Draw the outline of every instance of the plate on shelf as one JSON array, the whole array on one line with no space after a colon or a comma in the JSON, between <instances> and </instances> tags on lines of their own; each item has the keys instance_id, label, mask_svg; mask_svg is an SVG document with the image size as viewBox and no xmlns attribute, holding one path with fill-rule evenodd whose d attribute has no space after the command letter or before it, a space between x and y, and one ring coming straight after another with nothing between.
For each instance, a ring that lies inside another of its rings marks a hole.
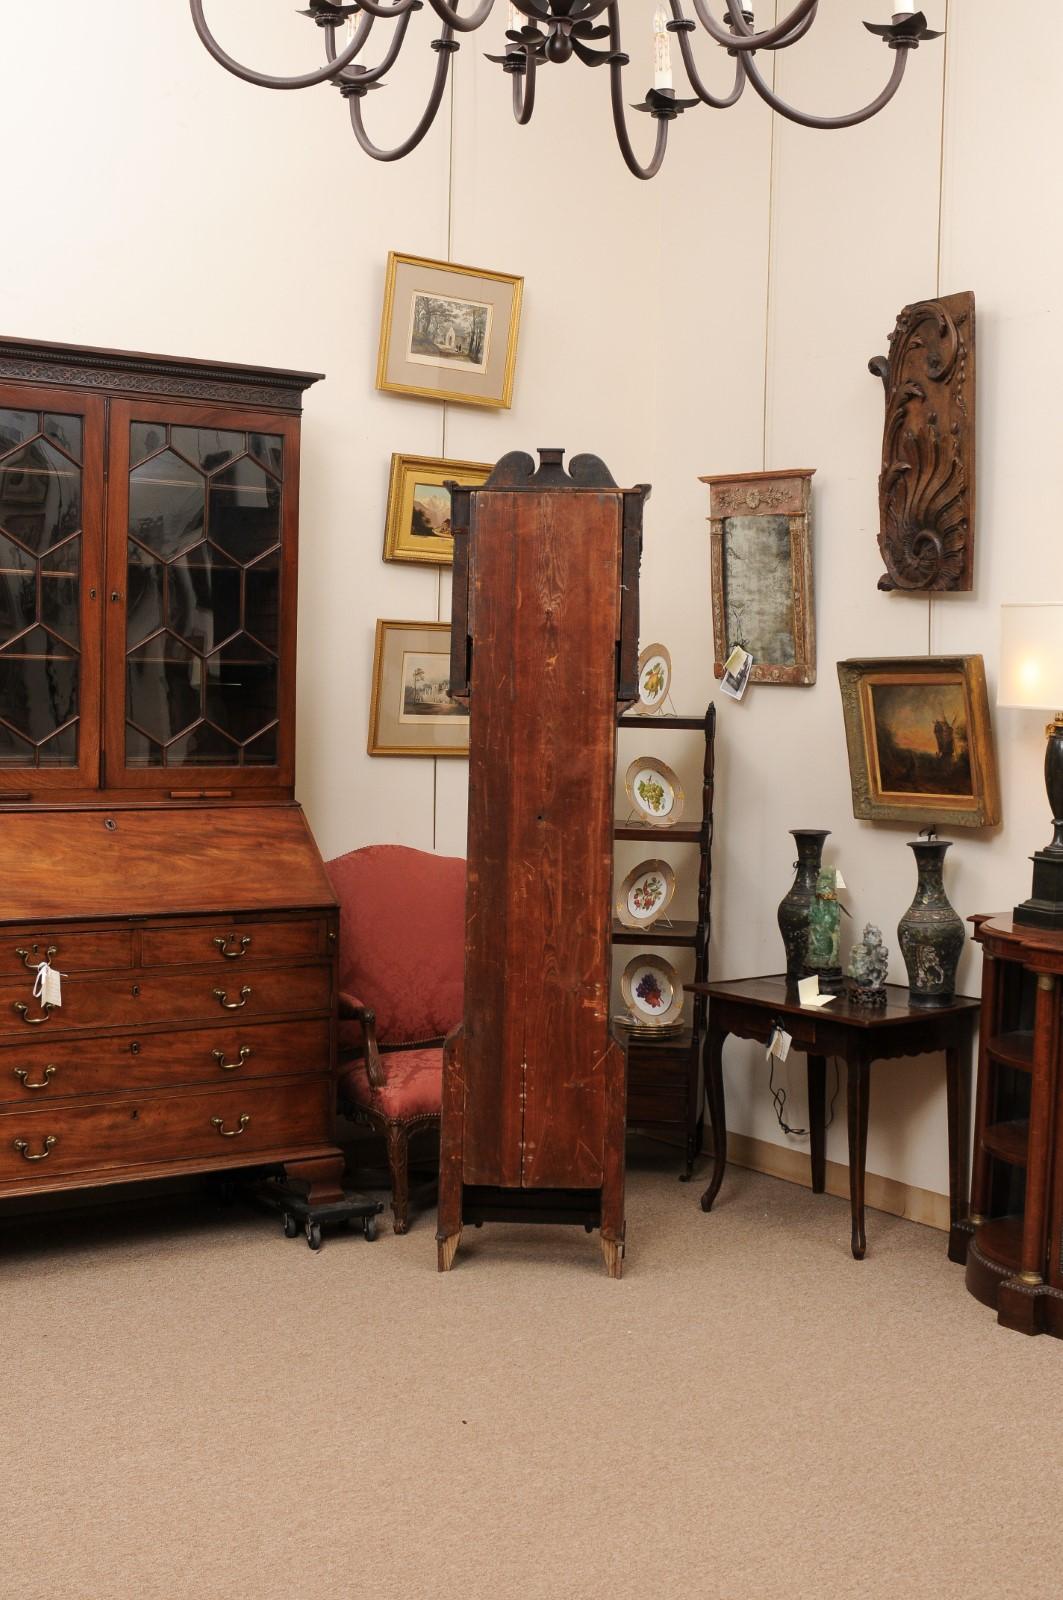
<instances>
[{"instance_id":1,"label":"plate on shelf","mask_svg":"<svg viewBox=\"0 0 1063 1600\"><path fill-rule=\"evenodd\" d=\"M649 860L641 863L629 872L620 886L615 901L615 912L619 921L629 928L648 928L664 913L675 892L676 884L675 874L669 863L659 860Z\"/></svg>"},{"instance_id":2,"label":"plate on shelf","mask_svg":"<svg viewBox=\"0 0 1063 1600\"><path fill-rule=\"evenodd\" d=\"M643 953L628 963L621 977L620 990L625 1004L639 1027L649 1027L655 1030L676 1023L681 1017L684 1001L682 986L674 967L665 958Z\"/></svg>"},{"instance_id":3,"label":"plate on shelf","mask_svg":"<svg viewBox=\"0 0 1063 1600\"><path fill-rule=\"evenodd\" d=\"M683 812L684 798L681 782L669 766L653 757L638 758L630 764L625 775L625 790L632 805L651 826L667 828L677 824Z\"/></svg>"},{"instance_id":4,"label":"plate on shelf","mask_svg":"<svg viewBox=\"0 0 1063 1600\"><path fill-rule=\"evenodd\" d=\"M670 1025L641 1025L629 1014L618 1015L613 1018L615 1024L631 1039L646 1039L651 1038L657 1041L682 1038L685 1030L685 1025L682 1019Z\"/></svg>"},{"instance_id":5,"label":"plate on shelf","mask_svg":"<svg viewBox=\"0 0 1063 1600\"><path fill-rule=\"evenodd\" d=\"M638 661L638 703L633 709L637 715L648 716L657 712L664 703L669 693L672 669L670 653L662 644L655 643L648 646L640 653Z\"/></svg>"}]
</instances>

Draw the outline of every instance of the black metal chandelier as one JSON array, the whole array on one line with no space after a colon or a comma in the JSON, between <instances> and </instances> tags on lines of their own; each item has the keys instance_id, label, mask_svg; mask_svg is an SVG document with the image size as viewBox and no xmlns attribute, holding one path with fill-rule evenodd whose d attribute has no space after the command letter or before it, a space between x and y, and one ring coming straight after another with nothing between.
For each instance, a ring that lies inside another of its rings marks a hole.
<instances>
[{"instance_id":1,"label":"black metal chandelier","mask_svg":"<svg viewBox=\"0 0 1063 1600\"><path fill-rule=\"evenodd\" d=\"M891 21L863 24L894 52L894 65L884 89L864 107L846 115L819 117L793 108L776 94L755 63L756 52L784 49L806 36L815 20L820 0L798 0L781 22L757 32L753 14L738 0L722 0L726 15L718 21L706 0L690 0L697 20L684 16L682 0L658 3L654 19L654 85L633 109L651 116L657 124L654 152L645 166L636 157L627 124L622 75L631 58L622 51L619 0L512 0L503 53L486 56L512 78L513 114L520 125L529 123L534 109L537 73L543 66L577 60L587 67L608 67L615 134L628 169L638 178L649 179L659 171L666 152L670 122L699 102L718 110L736 104L747 84L776 112L807 127L827 129L850 127L875 115L894 97L903 79L909 54L924 40L937 38L915 0L894 0ZM487 24L496 0L480 0L466 16L459 11L461 0L426 0L443 24L440 37L430 43L439 58L425 111L408 138L390 150L377 146L365 131L362 102L398 61L413 12L423 9L424 0L351 0L310 0L305 14L323 30L326 64L320 69L290 78L266 75L242 65L224 51L208 29L202 0L189 0L198 37L216 61L243 80L270 89L293 90L330 82L347 100L354 135L363 150L378 161L399 160L418 146L432 125L444 95L452 56L460 47L456 34L471 34ZM695 62L693 39L698 25L735 60L734 84L728 95L716 96L706 88ZM377 22L393 25L378 63L370 66L359 61ZM671 35L675 35L691 96L678 97L672 83ZM348 37L338 45L337 29L342 27Z\"/></svg>"}]
</instances>

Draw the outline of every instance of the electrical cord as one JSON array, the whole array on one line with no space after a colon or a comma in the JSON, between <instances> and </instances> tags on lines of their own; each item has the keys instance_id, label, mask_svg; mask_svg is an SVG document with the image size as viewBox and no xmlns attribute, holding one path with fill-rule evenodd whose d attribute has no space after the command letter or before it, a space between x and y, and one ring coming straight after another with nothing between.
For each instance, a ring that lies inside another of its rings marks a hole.
<instances>
[{"instance_id":1,"label":"electrical cord","mask_svg":"<svg viewBox=\"0 0 1063 1600\"><path fill-rule=\"evenodd\" d=\"M802 1138L809 1136L809 1129L792 1127L784 1120L784 1113L789 1091L783 1085L775 1086L774 1075L775 1055L770 1055L769 1060L769 1088L779 1126L788 1136ZM829 1106L828 1115L824 1125L825 1130L833 1124L835 1104L840 1088L840 1071L837 1058L834 1058L835 1083Z\"/></svg>"}]
</instances>

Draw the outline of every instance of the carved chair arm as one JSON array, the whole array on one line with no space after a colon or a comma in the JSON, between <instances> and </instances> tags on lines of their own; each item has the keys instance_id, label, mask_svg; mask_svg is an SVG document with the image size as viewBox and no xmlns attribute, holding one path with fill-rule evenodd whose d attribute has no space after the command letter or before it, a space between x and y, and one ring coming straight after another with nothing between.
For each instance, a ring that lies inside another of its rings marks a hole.
<instances>
[{"instance_id":1,"label":"carved chair arm","mask_svg":"<svg viewBox=\"0 0 1063 1600\"><path fill-rule=\"evenodd\" d=\"M361 1024L363 1033L363 1046L368 1079L372 1087L382 1087L385 1082L385 1075L381 1060L376 1031L376 1021L374 1009L363 1005L352 996L341 992L339 996L339 1015L341 1019L357 1021Z\"/></svg>"}]
</instances>

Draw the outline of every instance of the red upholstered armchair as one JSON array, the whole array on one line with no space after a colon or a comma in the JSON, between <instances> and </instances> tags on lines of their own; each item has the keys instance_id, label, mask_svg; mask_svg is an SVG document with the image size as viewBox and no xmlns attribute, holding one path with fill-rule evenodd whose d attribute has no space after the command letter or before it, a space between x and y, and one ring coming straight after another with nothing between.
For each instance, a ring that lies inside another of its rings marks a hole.
<instances>
[{"instance_id":1,"label":"red upholstered armchair","mask_svg":"<svg viewBox=\"0 0 1063 1600\"><path fill-rule=\"evenodd\" d=\"M412 1133L440 1123L443 1038L462 1018L466 861L399 846L381 845L356 850L325 864L340 906L340 1046L339 1101L342 1112L382 1133L386 1139L395 1233L407 1232L409 1205L408 1142Z\"/></svg>"}]
</instances>

